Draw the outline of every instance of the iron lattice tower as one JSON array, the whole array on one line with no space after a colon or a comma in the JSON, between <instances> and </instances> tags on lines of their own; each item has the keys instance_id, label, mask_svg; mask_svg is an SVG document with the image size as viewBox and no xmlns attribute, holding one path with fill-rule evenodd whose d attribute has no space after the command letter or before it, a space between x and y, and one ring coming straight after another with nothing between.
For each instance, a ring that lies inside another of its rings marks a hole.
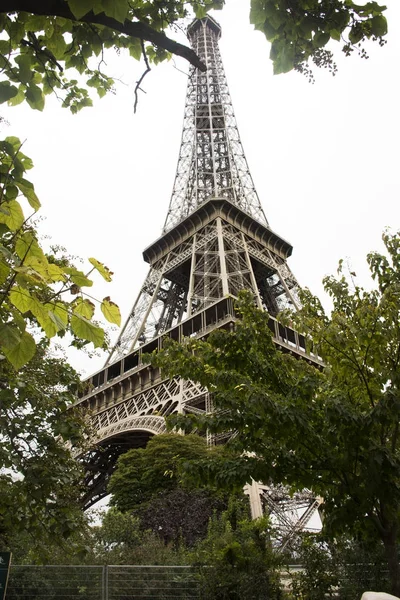
<instances>
[{"instance_id":1,"label":"iron lattice tower","mask_svg":"<svg viewBox=\"0 0 400 600\"><path fill-rule=\"evenodd\" d=\"M151 435L165 431L164 417L173 412L202 412L210 409L210 395L196 383L179 379L164 379L158 369L143 365L141 355L161 347L163 335L179 340L186 336L205 336L214 328L233 326L236 318L233 299L242 288L251 290L259 307L269 312L273 340L283 350L298 354L307 360L318 363L317 357L307 354L304 338L293 330L278 323L275 317L282 308L298 306L297 294L298 284L287 263L292 251L292 246L270 228L255 189L241 143L218 46L221 30L216 21L208 16L201 20L195 20L187 31L193 48L207 67L205 73L191 67L187 89L182 138L173 192L161 237L144 250L143 257L149 265L149 272L119 337L103 369L88 379L88 391L78 402L93 415L93 424L97 437L97 445L88 458L87 505L92 504L106 494L106 482L115 465L116 457L130 447L144 446ZM255 492L259 500L265 493L265 487ZM249 493L255 507L254 485ZM271 508L270 495L267 505Z\"/></svg>"}]
</instances>

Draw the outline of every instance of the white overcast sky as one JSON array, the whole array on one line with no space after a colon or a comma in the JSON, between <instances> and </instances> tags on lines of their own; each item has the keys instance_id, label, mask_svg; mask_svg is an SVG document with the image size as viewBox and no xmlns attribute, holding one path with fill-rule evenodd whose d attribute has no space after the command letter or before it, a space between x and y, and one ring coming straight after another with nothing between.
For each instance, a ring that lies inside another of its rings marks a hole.
<instances>
[{"instance_id":1,"label":"white overcast sky","mask_svg":"<svg viewBox=\"0 0 400 600\"><path fill-rule=\"evenodd\" d=\"M336 78L315 68L316 84L310 85L304 77L296 73L273 76L267 40L249 24L249 0L227 0L224 10L214 14L223 27L220 46L243 146L258 193L271 227L295 247L289 264L300 282L322 297L321 279L327 274L335 273L339 259L348 257L361 282L369 286L364 256L372 249L382 249L381 236L384 227L400 228L399 142L400 138L400 3L396 0L387 0L388 44L382 48L372 42L367 46L370 60L343 57L338 42L333 47L339 68ZM70 252L84 258L94 256L115 271L113 283L103 286L100 279L92 291L99 300L108 294L119 304L125 320L148 270L141 256L143 249L160 235L170 198L179 150L185 96L188 65L179 59L153 68L145 79L137 113L133 113L133 88L144 67L134 60L109 54L108 73L124 81L115 92L74 116L60 107L54 98L48 99L43 114L23 106L13 108L1 107L0 113L11 123L3 133L25 139L24 152L34 160L35 168L29 173L42 203L41 213L46 219L40 228ZM105 358L89 360L75 352L70 355L73 366L89 374L101 366Z\"/></svg>"}]
</instances>

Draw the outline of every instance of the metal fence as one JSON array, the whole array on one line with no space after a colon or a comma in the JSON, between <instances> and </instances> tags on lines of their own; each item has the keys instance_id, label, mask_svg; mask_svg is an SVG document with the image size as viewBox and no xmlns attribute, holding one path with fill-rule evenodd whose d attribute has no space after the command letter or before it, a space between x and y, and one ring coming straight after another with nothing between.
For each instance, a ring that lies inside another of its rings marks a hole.
<instances>
[{"instance_id":1,"label":"metal fence","mask_svg":"<svg viewBox=\"0 0 400 600\"><path fill-rule=\"evenodd\" d=\"M199 582L196 570L190 567L179 566L63 566L59 565L37 566L13 565L10 570L10 574L7 592L7 600L163 600L172 599L183 600L200 598Z\"/></svg>"}]
</instances>

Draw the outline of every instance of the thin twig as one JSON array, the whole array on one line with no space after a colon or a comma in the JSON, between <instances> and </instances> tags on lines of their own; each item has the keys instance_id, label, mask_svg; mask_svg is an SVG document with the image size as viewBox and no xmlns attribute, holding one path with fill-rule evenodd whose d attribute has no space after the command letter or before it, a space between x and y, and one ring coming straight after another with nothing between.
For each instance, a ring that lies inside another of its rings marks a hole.
<instances>
[{"instance_id":1,"label":"thin twig","mask_svg":"<svg viewBox=\"0 0 400 600\"><path fill-rule=\"evenodd\" d=\"M135 95L134 112L136 115L136 111L138 102L138 90L140 90L144 92L145 93L140 87L141 84L144 78L151 69L149 65L148 58L147 58L143 39L140 40L141 44L142 52L144 60L146 65L146 69L140 78L136 83L136 86L134 92Z\"/></svg>"}]
</instances>

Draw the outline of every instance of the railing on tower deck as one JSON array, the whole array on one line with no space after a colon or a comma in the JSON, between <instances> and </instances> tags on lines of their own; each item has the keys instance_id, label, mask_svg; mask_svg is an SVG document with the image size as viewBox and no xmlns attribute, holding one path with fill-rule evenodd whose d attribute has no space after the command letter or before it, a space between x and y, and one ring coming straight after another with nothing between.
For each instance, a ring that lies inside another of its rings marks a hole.
<instances>
[{"instance_id":1,"label":"railing on tower deck","mask_svg":"<svg viewBox=\"0 0 400 600\"><path fill-rule=\"evenodd\" d=\"M159 369L150 367L143 360L143 355L151 353L162 348L163 340L168 337L179 342L188 337L204 337L217 328L233 328L237 317L234 306L235 299L231 297L225 297L180 323L156 338L143 343L141 347L131 352L121 359L105 367L84 381L86 388L81 394L78 403L83 401L110 387L115 385L129 377L133 378L136 374L140 379L140 386L150 383L154 380L159 378ZM275 317L269 316L269 325L274 343L282 350L293 354L306 360L318 368L323 368L324 364L322 360L313 349L309 341L304 336L293 329L280 323Z\"/></svg>"}]
</instances>

